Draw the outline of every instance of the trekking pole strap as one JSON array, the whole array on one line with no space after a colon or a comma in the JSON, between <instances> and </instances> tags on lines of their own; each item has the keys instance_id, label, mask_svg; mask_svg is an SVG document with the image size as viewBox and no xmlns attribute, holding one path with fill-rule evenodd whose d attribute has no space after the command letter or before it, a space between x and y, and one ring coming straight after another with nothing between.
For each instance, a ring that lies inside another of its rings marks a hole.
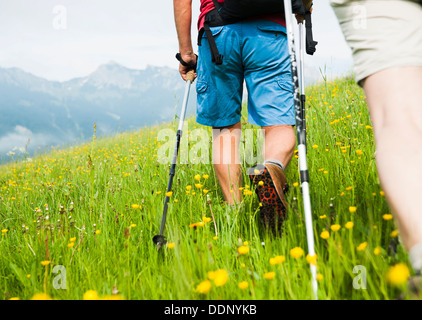
<instances>
[{"instance_id":1,"label":"trekking pole strap","mask_svg":"<svg viewBox=\"0 0 422 320\"><path fill-rule=\"evenodd\" d=\"M195 73L196 71L197 65L197 61L195 64L191 64L184 61L181 56L181 53L177 53L176 55L176 59L184 66L186 67L190 67ZM198 60L198 57L195 53L195 55Z\"/></svg>"},{"instance_id":2,"label":"trekking pole strap","mask_svg":"<svg viewBox=\"0 0 422 320\"><path fill-rule=\"evenodd\" d=\"M308 9L305 14L305 18L306 38L306 50L307 54L312 55L315 53L318 42L313 40L311 13Z\"/></svg>"}]
</instances>

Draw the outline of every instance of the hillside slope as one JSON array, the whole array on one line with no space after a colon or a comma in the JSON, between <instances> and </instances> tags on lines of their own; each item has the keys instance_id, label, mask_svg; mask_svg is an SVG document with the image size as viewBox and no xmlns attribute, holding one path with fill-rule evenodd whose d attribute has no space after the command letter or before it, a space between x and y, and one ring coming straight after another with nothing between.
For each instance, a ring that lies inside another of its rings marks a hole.
<instances>
[{"instance_id":1,"label":"hillside slope","mask_svg":"<svg viewBox=\"0 0 422 320\"><path fill-rule=\"evenodd\" d=\"M158 140L161 135L171 137L178 125L175 122L101 139L93 137L90 143L52 152L25 162L13 163L0 167L0 227L2 231L0 242L0 289L6 299L13 297L28 299L39 293L58 299L81 299L97 295L104 298L145 299L312 299L309 266L312 259L306 258L306 236L296 158L287 169L290 187L287 197L290 207L282 237L275 238L263 229L259 215L259 203L246 176L243 183L244 204L235 210L225 206L211 165L191 162L210 158L210 154L188 154L191 163L178 165L165 231L169 244L158 253L151 238L159 232L163 203L168 177L169 165L157 162L165 146L173 149L172 141ZM391 266L401 262L407 268L407 256L401 244L378 180L374 158L373 132L361 89L354 84L351 78L307 88L308 161L318 269L319 299L396 299L402 291L388 282ZM200 128L205 144L210 145L210 132L190 119L184 136L188 151L194 150L200 140L195 140ZM53 272L58 265L66 269L67 290L55 289L57 274ZM407 275L393 274L404 283Z\"/></svg>"}]
</instances>

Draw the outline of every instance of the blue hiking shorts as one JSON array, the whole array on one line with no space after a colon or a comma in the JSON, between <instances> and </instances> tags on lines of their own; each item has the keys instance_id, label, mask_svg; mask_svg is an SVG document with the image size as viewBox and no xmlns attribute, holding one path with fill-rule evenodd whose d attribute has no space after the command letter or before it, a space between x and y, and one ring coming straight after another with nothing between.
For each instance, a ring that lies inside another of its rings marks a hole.
<instances>
[{"instance_id":1,"label":"blue hiking shorts","mask_svg":"<svg viewBox=\"0 0 422 320\"><path fill-rule=\"evenodd\" d=\"M295 119L293 93L293 84L291 74L291 66L285 27L275 22L263 20L243 22L211 28L219 52L223 57L223 65L217 65L212 62L210 49L205 33L199 47L196 90L197 94L197 122L203 125L215 127L224 127L232 125L241 120L241 115L243 88L243 81L245 80L248 93L248 122L260 126L285 125L295 125Z\"/></svg>"}]
</instances>

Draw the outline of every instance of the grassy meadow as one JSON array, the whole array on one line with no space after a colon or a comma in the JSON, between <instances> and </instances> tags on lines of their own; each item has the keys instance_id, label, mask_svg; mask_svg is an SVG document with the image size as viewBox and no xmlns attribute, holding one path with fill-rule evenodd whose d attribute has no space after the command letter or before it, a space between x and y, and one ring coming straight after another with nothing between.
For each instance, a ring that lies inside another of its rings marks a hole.
<instances>
[{"instance_id":1,"label":"grassy meadow","mask_svg":"<svg viewBox=\"0 0 422 320\"><path fill-rule=\"evenodd\" d=\"M0 299L181 299L313 299L309 263L315 263L314 257L307 257L307 245L297 157L293 159L286 171L290 186L287 197L290 208L282 237L275 237L265 231L260 221L258 200L245 173L243 183L244 200L241 208L233 209L225 205L212 166L208 164L182 164L177 167L165 231L169 243L158 252L151 239L159 232L170 165L158 163L157 153L163 142L156 141L159 131L171 127L175 133L178 122L176 118L172 123L109 137L96 137L94 128L91 142L0 166ZM318 299L394 299L407 296L405 283L411 269L377 177L373 131L362 91L349 77L307 88L308 163L318 272ZM189 119L187 136L200 125ZM210 144L211 134L207 127L208 139ZM248 123L243 128L253 128Z\"/></svg>"}]
</instances>

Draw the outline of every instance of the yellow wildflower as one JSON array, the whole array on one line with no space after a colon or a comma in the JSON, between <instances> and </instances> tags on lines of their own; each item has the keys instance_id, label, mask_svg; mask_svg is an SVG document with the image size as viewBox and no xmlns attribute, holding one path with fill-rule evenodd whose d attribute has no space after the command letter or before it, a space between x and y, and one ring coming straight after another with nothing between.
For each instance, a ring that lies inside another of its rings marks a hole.
<instances>
[{"instance_id":1,"label":"yellow wildflower","mask_svg":"<svg viewBox=\"0 0 422 320\"><path fill-rule=\"evenodd\" d=\"M208 179L209 177L209 175L204 175L202 176L204 179Z\"/></svg>"},{"instance_id":2,"label":"yellow wildflower","mask_svg":"<svg viewBox=\"0 0 422 320\"><path fill-rule=\"evenodd\" d=\"M194 179L198 181L200 181L201 177L198 173L197 175L195 175Z\"/></svg>"},{"instance_id":3,"label":"yellow wildflower","mask_svg":"<svg viewBox=\"0 0 422 320\"><path fill-rule=\"evenodd\" d=\"M268 272L264 274L264 278L268 280L270 280L274 278L275 276L275 272Z\"/></svg>"},{"instance_id":4,"label":"yellow wildflower","mask_svg":"<svg viewBox=\"0 0 422 320\"><path fill-rule=\"evenodd\" d=\"M301 257L302 256L304 252L302 248L298 247L296 247L290 250L290 255L294 258L296 259Z\"/></svg>"},{"instance_id":5,"label":"yellow wildflower","mask_svg":"<svg viewBox=\"0 0 422 320\"><path fill-rule=\"evenodd\" d=\"M165 193L166 197L171 197L173 193L174 192L170 191Z\"/></svg>"},{"instance_id":6,"label":"yellow wildflower","mask_svg":"<svg viewBox=\"0 0 422 320\"><path fill-rule=\"evenodd\" d=\"M321 273L317 273L316 279L319 280L317 281L323 280L324 277L323 276Z\"/></svg>"},{"instance_id":7,"label":"yellow wildflower","mask_svg":"<svg viewBox=\"0 0 422 320\"><path fill-rule=\"evenodd\" d=\"M212 285L210 281L208 280L206 280L202 282L197 286L196 291L202 294L207 294L211 289Z\"/></svg>"},{"instance_id":8,"label":"yellow wildflower","mask_svg":"<svg viewBox=\"0 0 422 320\"><path fill-rule=\"evenodd\" d=\"M226 283L228 279L228 275L227 271L223 269L220 269L214 272L214 280L213 278L214 283L217 287L222 286Z\"/></svg>"},{"instance_id":9,"label":"yellow wildflower","mask_svg":"<svg viewBox=\"0 0 422 320\"><path fill-rule=\"evenodd\" d=\"M387 221L392 219L393 218L392 214L385 214L381 217L385 220L387 220Z\"/></svg>"},{"instance_id":10,"label":"yellow wildflower","mask_svg":"<svg viewBox=\"0 0 422 320\"><path fill-rule=\"evenodd\" d=\"M72 248L74 246L74 242L71 242L67 244L67 247Z\"/></svg>"},{"instance_id":11,"label":"yellow wildflower","mask_svg":"<svg viewBox=\"0 0 422 320\"><path fill-rule=\"evenodd\" d=\"M253 191L249 190L244 190L244 195L250 196L253 195Z\"/></svg>"},{"instance_id":12,"label":"yellow wildflower","mask_svg":"<svg viewBox=\"0 0 422 320\"><path fill-rule=\"evenodd\" d=\"M398 263L390 268L386 275L386 279L389 284L395 286L399 286L405 283L408 279L410 275L409 269L406 264L402 263Z\"/></svg>"},{"instance_id":13,"label":"yellow wildflower","mask_svg":"<svg viewBox=\"0 0 422 320\"><path fill-rule=\"evenodd\" d=\"M331 227L330 227L332 231L337 231L342 227L338 224L333 224L335 225L331 225Z\"/></svg>"},{"instance_id":14,"label":"yellow wildflower","mask_svg":"<svg viewBox=\"0 0 422 320\"><path fill-rule=\"evenodd\" d=\"M249 284L248 283L247 281L243 281L239 283L238 286L239 288L243 290L247 288Z\"/></svg>"},{"instance_id":15,"label":"yellow wildflower","mask_svg":"<svg viewBox=\"0 0 422 320\"><path fill-rule=\"evenodd\" d=\"M354 223L350 221L345 224L346 229L350 229L353 228L354 224Z\"/></svg>"},{"instance_id":16,"label":"yellow wildflower","mask_svg":"<svg viewBox=\"0 0 422 320\"><path fill-rule=\"evenodd\" d=\"M330 235L328 231L323 231L322 233L321 231L320 237L324 239L328 239Z\"/></svg>"},{"instance_id":17,"label":"yellow wildflower","mask_svg":"<svg viewBox=\"0 0 422 320\"><path fill-rule=\"evenodd\" d=\"M99 300L99 297L96 291L94 290L89 290L85 292L83 296L83 300Z\"/></svg>"},{"instance_id":18,"label":"yellow wildflower","mask_svg":"<svg viewBox=\"0 0 422 320\"><path fill-rule=\"evenodd\" d=\"M293 187L298 187L299 185L299 183L298 182L294 182L293 185Z\"/></svg>"},{"instance_id":19,"label":"yellow wildflower","mask_svg":"<svg viewBox=\"0 0 422 320\"><path fill-rule=\"evenodd\" d=\"M243 246L240 246L237 250L240 255L244 255L244 254L248 253L249 249L249 247L247 246L241 245Z\"/></svg>"},{"instance_id":20,"label":"yellow wildflower","mask_svg":"<svg viewBox=\"0 0 422 320\"><path fill-rule=\"evenodd\" d=\"M364 251L367 247L368 243L366 242L364 242L360 244L357 248L358 251Z\"/></svg>"},{"instance_id":21,"label":"yellow wildflower","mask_svg":"<svg viewBox=\"0 0 422 320\"><path fill-rule=\"evenodd\" d=\"M316 254L312 256L311 257L309 253L306 257L307 262L310 264L312 264L316 266L317 256Z\"/></svg>"},{"instance_id":22,"label":"yellow wildflower","mask_svg":"<svg viewBox=\"0 0 422 320\"><path fill-rule=\"evenodd\" d=\"M380 247L376 247L374 250L374 254L377 255L381 254L381 248Z\"/></svg>"},{"instance_id":23,"label":"yellow wildflower","mask_svg":"<svg viewBox=\"0 0 422 320\"><path fill-rule=\"evenodd\" d=\"M192 187L193 186L189 185L187 187L186 185L186 190L189 191L190 191Z\"/></svg>"},{"instance_id":24,"label":"yellow wildflower","mask_svg":"<svg viewBox=\"0 0 422 320\"><path fill-rule=\"evenodd\" d=\"M138 204L133 204L130 206L134 209L137 209L141 206Z\"/></svg>"},{"instance_id":25,"label":"yellow wildflower","mask_svg":"<svg viewBox=\"0 0 422 320\"><path fill-rule=\"evenodd\" d=\"M52 262L48 260L44 260L46 261L41 261L41 264L44 266L46 266L50 264Z\"/></svg>"},{"instance_id":26,"label":"yellow wildflower","mask_svg":"<svg viewBox=\"0 0 422 320\"><path fill-rule=\"evenodd\" d=\"M272 265L281 264L285 261L285 257L283 256L277 256L273 258L270 258L270 264Z\"/></svg>"},{"instance_id":27,"label":"yellow wildflower","mask_svg":"<svg viewBox=\"0 0 422 320\"><path fill-rule=\"evenodd\" d=\"M31 299L32 300L52 300L52 298L48 295L44 293L38 293L34 295Z\"/></svg>"},{"instance_id":28,"label":"yellow wildflower","mask_svg":"<svg viewBox=\"0 0 422 320\"><path fill-rule=\"evenodd\" d=\"M73 237L69 239L70 242L74 242L76 239L76 237Z\"/></svg>"},{"instance_id":29,"label":"yellow wildflower","mask_svg":"<svg viewBox=\"0 0 422 320\"><path fill-rule=\"evenodd\" d=\"M392 237L397 237L399 233L398 230L395 230L391 232L390 235Z\"/></svg>"},{"instance_id":30,"label":"yellow wildflower","mask_svg":"<svg viewBox=\"0 0 422 320\"><path fill-rule=\"evenodd\" d=\"M349 212L352 213L356 212L357 211L357 207L353 206L350 206L349 208Z\"/></svg>"},{"instance_id":31,"label":"yellow wildflower","mask_svg":"<svg viewBox=\"0 0 422 320\"><path fill-rule=\"evenodd\" d=\"M175 247L175 243L168 243L167 246L168 249L173 249Z\"/></svg>"}]
</instances>

